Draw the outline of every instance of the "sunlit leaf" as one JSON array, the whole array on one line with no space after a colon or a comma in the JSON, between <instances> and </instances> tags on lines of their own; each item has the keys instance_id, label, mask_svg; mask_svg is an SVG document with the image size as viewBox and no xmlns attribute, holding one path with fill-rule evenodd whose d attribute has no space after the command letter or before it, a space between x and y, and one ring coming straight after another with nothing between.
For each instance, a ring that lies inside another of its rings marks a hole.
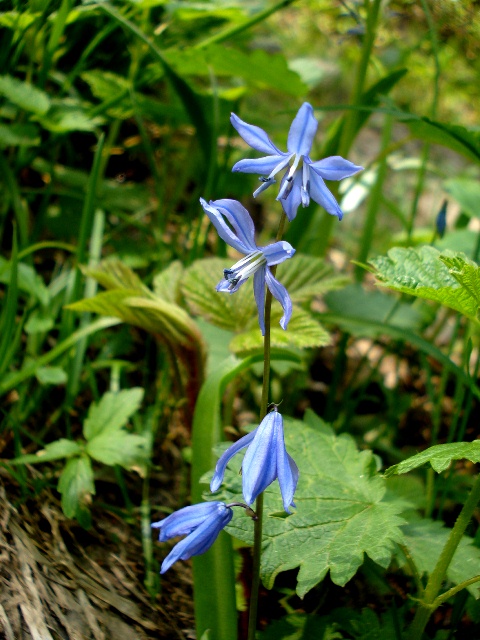
<instances>
[{"instance_id":1,"label":"sunlit leaf","mask_svg":"<svg viewBox=\"0 0 480 640\"><path fill-rule=\"evenodd\" d=\"M430 463L433 469L438 473L446 470L450 465L452 461L464 459L474 463L480 462L480 440L475 440L472 442L463 442L435 445L422 452L408 458L399 463L388 468L385 472L386 477L396 474L401 474L406 473L425 464Z\"/></svg>"},{"instance_id":2,"label":"sunlit leaf","mask_svg":"<svg viewBox=\"0 0 480 640\"><path fill-rule=\"evenodd\" d=\"M81 446L72 440L62 438L46 445L44 449L34 454L23 455L13 459L10 464L34 464L52 461L64 458L68 458L75 455L79 455L82 451Z\"/></svg>"},{"instance_id":3,"label":"sunlit leaf","mask_svg":"<svg viewBox=\"0 0 480 640\"><path fill-rule=\"evenodd\" d=\"M115 432L103 432L91 439L86 446L86 452L93 458L98 461L108 465L120 465L126 469L130 469L134 467L143 468L147 463L149 459L150 449L148 440L144 435L132 434L122 429Z\"/></svg>"},{"instance_id":4,"label":"sunlit leaf","mask_svg":"<svg viewBox=\"0 0 480 640\"><path fill-rule=\"evenodd\" d=\"M47 94L33 85L8 75L0 76L0 94L22 109L33 113L37 115L41 115L46 113L50 106L50 100Z\"/></svg>"},{"instance_id":5,"label":"sunlit leaf","mask_svg":"<svg viewBox=\"0 0 480 640\"><path fill-rule=\"evenodd\" d=\"M124 427L132 416L139 408L143 400L144 392L142 388L138 387L134 388L121 390L116 393L110 392L106 392L97 403L93 403L89 408L88 415L84 423L83 432L86 439L90 440L102 433L109 434L114 440L117 436L116 431Z\"/></svg>"}]
</instances>

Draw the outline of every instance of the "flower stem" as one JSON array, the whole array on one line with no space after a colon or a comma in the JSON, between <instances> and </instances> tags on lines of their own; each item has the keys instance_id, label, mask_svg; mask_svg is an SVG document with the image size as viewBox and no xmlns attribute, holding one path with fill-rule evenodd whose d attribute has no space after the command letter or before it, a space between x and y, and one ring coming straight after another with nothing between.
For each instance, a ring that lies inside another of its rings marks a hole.
<instances>
[{"instance_id":1,"label":"flower stem","mask_svg":"<svg viewBox=\"0 0 480 640\"><path fill-rule=\"evenodd\" d=\"M430 617L434 611L438 602L437 597L446 574L447 570L469 522L480 499L480 473L458 517L433 571L429 579L426 587L421 599L420 605L413 620L408 637L411 640L421 640L422 635Z\"/></svg>"},{"instance_id":2,"label":"flower stem","mask_svg":"<svg viewBox=\"0 0 480 640\"><path fill-rule=\"evenodd\" d=\"M254 522L254 540L253 553L252 580L249 613L248 634L248 640L255 640L257 622L258 600L260 581L260 570L262 539L263 521L263 499L264 495L263 492L256 498L255 511L257 518ZM265 417L267 413L270 383L270 367L271 341L270 337L272 294L268 288L267 289L265 300L265 324L264 347L264 364L262 394L260 412L260 422ZM283 235L286 221L286 215L283 211L277 231L275 242L280 241ZM271 268L272 275L275 275L276 269L276 265Z\"/></svg>"}]
</instances>

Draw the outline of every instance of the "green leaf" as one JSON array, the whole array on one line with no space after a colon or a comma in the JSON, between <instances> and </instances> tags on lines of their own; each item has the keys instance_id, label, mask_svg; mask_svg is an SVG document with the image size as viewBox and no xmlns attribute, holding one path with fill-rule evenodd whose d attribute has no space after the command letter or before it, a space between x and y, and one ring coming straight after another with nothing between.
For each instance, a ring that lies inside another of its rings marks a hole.
<instances>
[{"instance_id":1,"label":"green leaf","mask_svg":"<svg viewBox=\"0 0 480 640\"><path fill-rule=\"evenodd\" d=\"M18 288L22 291L30 295L40 302L44 306L48 306L50 301L50 294L42 279L37 273L34 268L29 265L19 262L17 266L18 270ZM6 284L10 284L11 272L11 262L0 256L0 282Z\"/></svg>"},{"instance_id":2,"label":"green leaf","mask_svg":"<svg viewBox=\"0 0 480 640\"><path fill-rule=\"evenodd\" d=\"M127 469L137 468L137 470L142 470L148 462L150 453L149 443L146 437L142 435L128 433L127 431L121 429L114 432L110 430L101 433L90 440L86 447L86 452L94 459L107 465L120 465Z\"/></svg>"},{"instance_id":3,"label":"green leaf","mask_svg":"<svg viewBox=\"0 0 480 640\"><path fill-rule=\"evenodd\" d=\"M168 267L156 275L153 280L153 291L158 297L172 303L179 304L181 301L180 283L184 272L184 268L181 262L177 260L171 263Z\"/></svg>"},{"instance_id":4,"label":"green leaf","mask_svg":"<svg viewBox=\"0 0 480 640\"><path fill-rule=\"evenodd\" d=\"M28 82L24 82L8 75L0 76L0 95L2 95L23 110L31 112L37 115L41 115L46 113L50 107L50 101L47 94Z\"/></svg>"},{"instance_id":5,"label":"green leaf","mask_svg":"<svg viewBox=\"0 0 480 640\"><path fill-rule=\"evenodd\" d=\"M129 92L133 85L125 78L104 69L97 69L84 72L80 77L88 84L93 95L101 101L111 101L117 94L119 98L115 103L107 112L111 117L122 119L132 117L134 110L131 100L125 97L125 91Z\"/></svg>"},{"instance_id":6,"label":"green leaf","mask_svg":"<svg viewBox=\"0 0 480 640\"><path fill-rule=\"evenodd\" d=\"M475 440L472 442L463 442L435 445L399 463L388 468L385 472L386 477L396 474L401 474L406 473L425 464L430 463L433 469L438 473L445 471L450 465L453 460L466 459L474 463L480 462L480 440Z\"/></svg>"},{"instance_id":7,"label":"green leaf","mask_svg":"<svg viewBox=\"0 0 480 640\"><path fill-rule=\"evenodd\" d=\"M120 429L126 425L130 417L139 410L144 394L144 389L137 387L130 389L122 390L116 393L110 392L105 393L98 403L94 403L90 406L87 417L84 423L83 432L86 439L90 440L102 433L107 433L115 439L116 435L112 433Z\"/></svg>"},{"instance_id":8,"label":"green leaf","mask_svg":"<svg viewBox=\"0 0 480 640\"><path fill-rule=\"evenodd\" d=\"M88 527L90 523L90 518L88 506L91 502L91 497L95 492L94 478L93 471L90 460L87 456L81 456L69 460L66 465L60 477L58 484L58 490L62 495L61 503L64 514L69 518L76 518L84 527Z\"/></svg>"},{"instance_id":9,"label":"green leaf","mask_svg":"<svg viewBox=\"0 0 480 640\"><path fill-rule=\"evenodd\" d=\"M462 212L472 217L480 217L480 185L477 180L466 178L456 178L447 180L444 186L445 190L457 201L461 208Z\"/></svg>"},{"instance_id":10,"label":"green leaf","mask_svg":"<svg viewBox=\"0 0 480 640\"><path fill-rule=\"evenodd\" d=\"M298 253L290 260L288 260L278 266L277 272L276 276L287 289L294 304L300 304L311 301L314 297L323 296L325 293L343 288L350 282L350 278L343 275L337 275L332 267L320 258Z\"/></svg>"},{"instance_id":11,"label":"green leaf","mask_svg":"<svg viewBox=\"0 0 480 640\"><path fill-rule=\"evenodd\" d=\"M406 545L412 557L420 575L432 573L442 551L446 544L451 531L440 522L423 519L408 524L402 528L405 538ZM475 546L473 539L467 536L463 536L450 564L447 570L447 577L453 584L459 584L480 574L480 549ZM476 598L480 598L480 586L477 582L466 588Z\"/></svg>"},{"instance_id":12,"label":"green leaf","mask_svg":"<svg viewBox=\"0 0 480 640\"><path fill-rule=\"evenodd\" d=\"M271 346L280 348L285 347L310 348L324 346L331 343L331 336L309 313L298 307L294 307L293 314L286 331L279 326L279 321L282 313L277 310L272 314L271 341ZM263 348L263 339L259 326L248 332L240 334L234 337L230 343L230 349L236 354L249 352L258 350Z\"/></svg>"},{"instance_id":13,"label":"green leaf","mask_svg":"<svg viewBox=\"0 0 480 640\"><path fill-rule=\"evenodd\" d=\"M389 251L387 256L378 257L370 261L374 268L374 273L383 285L398 291L440 303L458 311L471 319L478 321L478 311L480 304L480 267L461 253L446 251L442 253L430 246L415 248L394 248Z\"/></svg>"},{"instance_id":14,"label":"green leaf","mask_svg":"<svg viewBox=\"0 0 480 640\"><path fill-rule=\"evenodd\" d=\"M94 131L97 126L102 123L100 118L93 118L89 116L86 110L77 104L70 104L63 102L52 106L46 114L39 118L40 122L45 129L55 133L65 133L75 131Z\"/></svg>"},{"instance_id":15,"label":"green leaf","mask_svg":"<svg viewBox=\"0 0 480 640\"><path fill-rule=\"evenodd\" d=\"M75 455L79 455L82 451L81 446L72 440L64 439L63 438L46 445L44 449L34 454L20 456L12 460L10 464L34 464L52 461L64 458L68 458Z\"/></svg>"},{"instance_id":16,"label":"green leaf","mask_svg":"<svg viewBox=\"0 0 480 640\"><path fill-rule=\"evenodd\" d=\"M32 124L28 124L10 123L7 125L0 123L0 147L4 148L12 146L19 146L26 147L39 145L41 140L38 128Z\"/></svg>"},{"instance_id":17,"label":"green leaf","mask_svg":"<svg viewBox=\"0 0 480 640\"><path fill-rule=\"evenodd\" d=\"M264 526L261 575L266 587L271 589L278 573L299 567L297 579L297 594L302 597L325 577L329 570L333 583L343 586L351 579L363 562L365 553L383 568L388 566L395 543L403 540L399 526L404 522L398 515L404 508L404 501L384 500L386 488L385 481L376 471L375 459L370 451L359 452L352 437L345 434L338 437L324 424L322 429L313 428L300 421L287 419L285 423L285 441L287 450L300 468L300 478L295 497L296 511L288 517L284 514L278 483L274 483L265 491ZM242 456L235 456L225 478L226 489L223 493L227 501L242 501L241 478L238 472ZM253 540L253 528L251 520L245 514L235 510L233 519L227 530L236 537L251 544Z\"/></svg>"},{"instance_id":18,"label":"green leaf","mask_svg":"<svg viewBox=\"0 0 480 640\"><path fill-rule=\"evenodd\" d=\"M480 162L480 133L477 128L473 129L469 129L463 126L434 121L426 117L418 118L407 115L403 118L400 114L399 119L403 119L412 132L416 136L427 142L438 144L451 149L473 161Z\"/></svg>"},{"instance_id":19,"label":"green leaf","mask_svg":"<svg viewBox=\"0 0 480 640\"><path fill-rule=\"evenodd\" d=\"M66 384L67 380L67 373L63 368L59 367L48 367L41 367L37 369L35 374L38 381L43 385L62 385Z\"/></svg>"}]
</instances>

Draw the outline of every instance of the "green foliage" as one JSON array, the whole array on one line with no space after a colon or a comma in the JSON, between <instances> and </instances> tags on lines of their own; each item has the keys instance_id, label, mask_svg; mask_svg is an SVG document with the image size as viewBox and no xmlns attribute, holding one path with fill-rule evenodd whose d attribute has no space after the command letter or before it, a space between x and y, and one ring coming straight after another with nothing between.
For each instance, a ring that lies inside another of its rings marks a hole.
<instances>
[{"instance_id":1,"label":"green foliage","mask_svg":"<svg viewBox=\"0 0 480 640\"><path fill-rule=\"evenodd\" d=\"M91 515L89 509L89 505L91 502L91 497L95 492L94 476L90 459L86 456L72 458L68 460L63 470L58 483L58 489L62 496L62 509L67 518L76 518L80 524L85 528L91 527Z\"/></svg>"},{"instance_id":2,"label":"green foliage","mask_svg":"<svg viewBox=\"0 0 480 640\"><path fill-rule=\"evenodd\" d=\"M46 115L50 107L50 99L46 93L30 83L21 81L11 76L5 75L0 76L0 94L6 98L12 103L22 109L38 116Z\"/></svg>"},{"instance_id":3,"label":"green foliage","mask_svg":"<svg viewBox=\"0 0 480 640\"><path fill-rule=\"evenodd\" d=\"M365 553L382 567L389 565L395 543L404 540L399 527L404 522L399 516L405 503L385 500L385 483L376 471L375 459L370 451L359 452L352 437L347 435L335 436L332 430L316 416L309 414L308 423L288 419L285 425L285 440L287 451L295 460L300 470L300 478L295 497L296 511L289 517L283 512L281 498L276 482L265 491L264 530L261 576L266 588L272 588L276 576L281 572L298 567L297 593L302 597L325 577L329 570L333 583L343 586L351 579L363 562ZM226 489L221 494L229 501L241 500L241 476L237 473L241 457L236 455L225 478ZM245 514L235 512L234 518L227 529L233 536L252 544L252 522Z\"/></svg>"},{"instance_id":4,"label":"green foliage","mask_svg":"<svg viewBox=\"0 0 480 640\"><path fill-rule=\"evenodd\" d=\"M458 460L465 459L475 463L480 462L480 440L475 440L472 442L463 442L435 445L422 452L408 458L399 463L388 468L385 472L386 478L395 474L404 474L425 464L430 463L433 469L438 473L445 471L450 465L453 460Z\"/></svg>"},{"instance_id":5,"label":"green foliage","mask_svg":"<svg viewBox=\"0 0 480 640\"><path fill-rule=\"evenodd\" d=\"M375 258L370 261L374 268L374 273L382 285L398 291L440 303L458 311L469 318L478 321L478 311L480 304L480 269L476 263L467 258L464 254L447 251L441 253L433 247L425 246L418 248L395 248L390 250L387 256Z\"/></svg>"},{"instance_id":6,"label":"green foliage","mask_svg":"<svg viewBox=\"0 0 480 640\"><path fill-rule=\"evenodd\" d=\"M86 439L91 440L101 433L106 434L113 434L121 428L124 427L128 420L139 408L143 399L144 391L142 388L134 388L116 393L108 392L103 395L99 402L91 405L86 420L84 421L83 432Z\"/></svg>"}]
</instances>

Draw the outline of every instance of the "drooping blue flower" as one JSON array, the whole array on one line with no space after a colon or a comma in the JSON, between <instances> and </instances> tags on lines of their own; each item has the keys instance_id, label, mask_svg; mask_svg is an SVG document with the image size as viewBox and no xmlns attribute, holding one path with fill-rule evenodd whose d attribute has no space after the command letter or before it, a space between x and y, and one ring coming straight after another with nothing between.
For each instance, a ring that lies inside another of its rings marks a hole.
<instances>
[{"instance_id":1,"label":"drooping blue flower","mask_svg":"<svg viewBox=\"0 0 480 640\"><path fill-rule=\"evenodd\" d=\"M262 185L253 193L254 197L276 182L275 175L286 168L281 182L277 200L281 201L284 210L290 222L295 218L300 204L307 207L311 198L320 205L330 214L342 218L343 214L335 198L323 180L340 180L352 176L363 168L339 156L332 156L313 163L309 155L318 124L313 114L313 107L306 101L300 108L290 127L287 144L288 152L283 152L276 147L262 128L246 123L233 113L231 115L231 123L243 139L254 149L269 155L256 159L245 159L236 163L231 170L235 172L256 173L268 177L261 177ZM298 168L302 160L302 171Z\"/></svg>"},{"instance_id":2,"label":"drooping blue flower","mask_svg":"<svg viewBox=\"0 0 480 640\"><path fill-rule=\"evenodd\" d=\"M160 529L159 541L164 542L176 536L186 535L187 537L177 543L164 560L162 564L160 574L164 573L178 560L186 560L193 556L205 553L213 544L221 530L229 523L233 516L233 510L224 503L216 501L187 506L173 513L164 519L151 525L152 528Z\"/></svg>"},{"instance_id":3,"label":"drooping blue flower","mask_svg":"<svg viewBox=\"0 0 480 640\"><path fill-rule=\"evenodd\" d=\"M217 291L233 293L252 275L254 276L253 289L258 310L259 324L263 336L265 332L264 310L265 298L265 284L269 288L272 294L281 303L284 313L279 325L286 331L292 312L291 300L286 289L272 274L269 267L279 264L294 255L295 250L288 242L282 241L276 242L264 247L258 247L255 243L255 231L254 224L248 211L237 201L229 199L224 199L207 202L201 198L200 202L207 215L215 227L220 237L227 243L245 256L229 269L224 269L224 277L216 287ZM225 220L231 224L232 230Z\"/></svg>"},{"instance_id":4,"label":"drooping blue flower","mask_svg":"<svg viewBox=\"0 0 480 640\"><path fill-rule=\"evenodd\" d=\"M289 507L293 506L293 499L299 476L298 467L286 450L284 441L283 418L276 409L267 415L256 429L233 444L218 460L210 486L212 492L217 491L222 483L226 468L228 463L235 454L243 448L248 447L242 463L242 477L243 495L247 504L252 505L256 498L261 493L278 477L285 512L290 513Z\"/></svg>"}]
</instances>

